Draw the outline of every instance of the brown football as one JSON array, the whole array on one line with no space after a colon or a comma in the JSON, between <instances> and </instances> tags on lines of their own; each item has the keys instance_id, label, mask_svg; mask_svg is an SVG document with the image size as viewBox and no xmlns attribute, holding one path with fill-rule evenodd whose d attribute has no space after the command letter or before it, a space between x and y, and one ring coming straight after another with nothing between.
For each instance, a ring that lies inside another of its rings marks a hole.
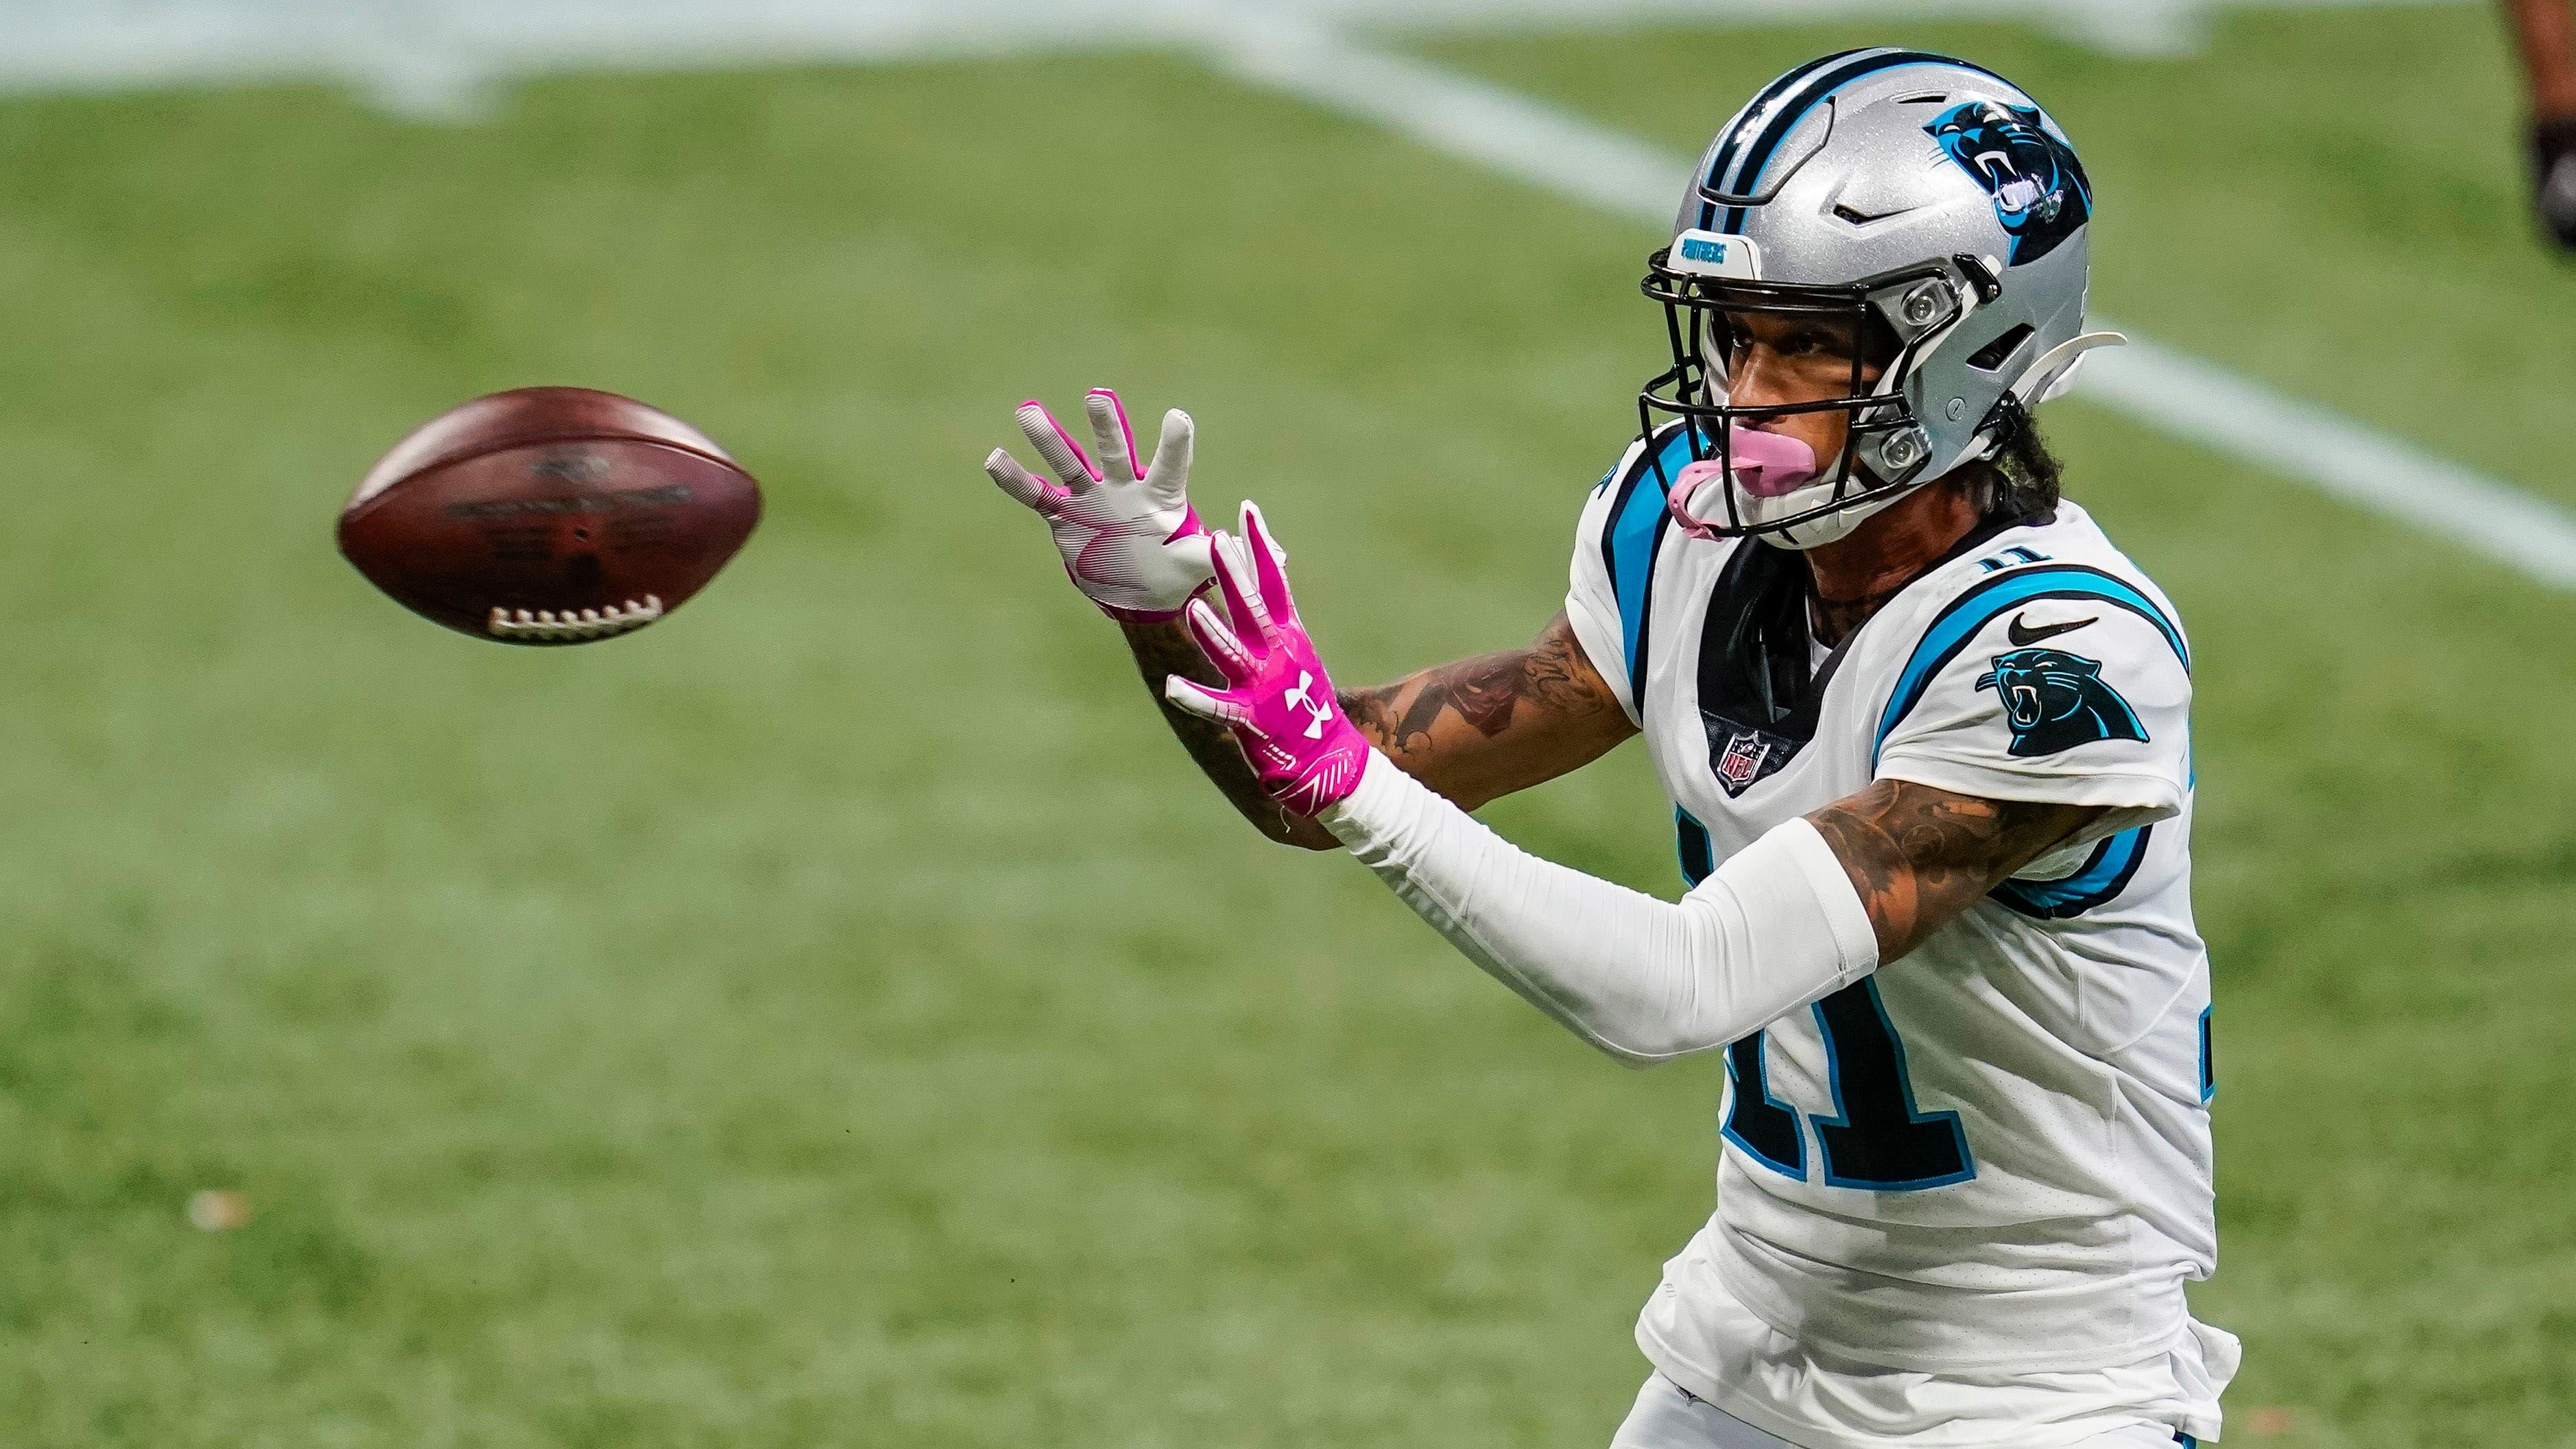
<instances>
[{"instance_id":1,"label":"brown football","mask_svg":"<svg viewBox=\"0 0 2576 1449\"><path fill-rule=\"evenodd\" d=\"M385 593L430 620L479 637L520 644L575 644L633 631L669 613L703 587L745 542L761 515L759 485L706 435L666 413L616 394L571 387L534 387L477 398L433 419L404 438L369 471L340 515L337 533L342 554Z\"/></svg>"}]
</instances>

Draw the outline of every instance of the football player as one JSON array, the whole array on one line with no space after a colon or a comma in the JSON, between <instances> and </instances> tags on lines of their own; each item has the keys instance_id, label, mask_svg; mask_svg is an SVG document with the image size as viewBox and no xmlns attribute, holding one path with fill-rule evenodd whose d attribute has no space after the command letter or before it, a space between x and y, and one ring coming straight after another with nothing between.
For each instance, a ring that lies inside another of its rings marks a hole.
<instances>
[{"instance_id":1,"label":"football player","mask_svg":"<svg viewBox=\"0 0 2576 1449\"><path fill-rule=\"evenodd\" d=\"M2576 16L2567 0L2502 0L2524 64L2529 102L2536 210L2545 228L2563 246L2576 250Z\"/></svg>"},{"instance_id":2,"label":"football player","mask_svg":"<svg viewBox=\"0 0 2576 1449\"><path fill-rule=\"evenodd\" d=\"M2084 333L2092 189L2064 132L2024 91L1973 64L1875 48L1811 61L1764 88L1719 132L1643 285L1664 316L1672 364L1640 394L1642 435L1582 503L1565 608L1529 645L1338 695L1289 595L1284 552L1249 503L1236 535L1211 533L1187 502L1191 423L1174 411L1148 464L1108 391L1085 400L1097 460L1032 402L1019 418L1054 482L995 452L987 471L1048 521L1074 583L1119 621L1181 740L1246 815L1276 840L1350 851L1479 966L1612 1056L1640 1066L1722 1050L1728 1077L1715 1215L1668 1265L1636 1328L1652 1366L1617 1448L2168 1445L2215 1437L2237 1342L2191 1318L2183 1288L2214 1269L2209 970L2189 904L2191 649L2169 599L2069 500L2030 415L2108 335ZM1673 904L1523 854L1466 811L1578 767L1640 732L1673 806L1688 895Z\"/></svg>"}]
</instances>

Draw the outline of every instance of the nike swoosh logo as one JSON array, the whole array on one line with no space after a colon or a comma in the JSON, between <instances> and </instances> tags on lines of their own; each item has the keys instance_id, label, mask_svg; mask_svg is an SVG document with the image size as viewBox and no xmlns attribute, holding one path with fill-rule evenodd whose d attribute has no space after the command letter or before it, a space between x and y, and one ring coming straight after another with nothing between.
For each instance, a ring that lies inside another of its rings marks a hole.
<instances>
[{"instance_id":1,"label":"nike swoosh logo","mask_svg":"<svg viewBox=\"0 0 2576 1449\"><path fill-rule=\"evenodd\" d=\"M2008 638L2014 647L2027 647L2045 639L2086 627L2098 621L2098 616L2057 624L2026 628L2023 616L2017 614L2008 624Z\"/></svg>"}]
</instances>

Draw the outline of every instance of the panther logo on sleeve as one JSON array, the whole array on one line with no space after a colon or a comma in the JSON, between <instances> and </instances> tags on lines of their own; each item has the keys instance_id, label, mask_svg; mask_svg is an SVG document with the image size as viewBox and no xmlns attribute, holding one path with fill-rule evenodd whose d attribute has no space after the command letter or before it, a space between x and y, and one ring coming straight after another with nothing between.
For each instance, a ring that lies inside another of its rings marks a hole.
<instances>
[{"instance_id":1,"label":"panther logo on sleeve","mask_svg":"<svg viewBox=\"0 0 2576 1449\"><path fill-rule=\"evenodd\" d=\"M1955 163L1977 180L1993 199L2000 223L2015 240L2008 265L2016 266L2040 259L2085 225L2089 217L2090 184L2071 146L2048 129L2040 110L1979 100L1951 107L1925 128Z\"/></svg>"},{"instance_id":2,"label":"panther logo on sleeve","mask_svg":"<svg viewBox=\"0 0 2576 1449\"><path fill-rule=\"evenodd\" d=\"M1991 669L1976 681L1977 690L1993 689L2002 701L2013 737L2007 753L2016 757L2046 756L2090 742L2113 739L2146 742L2149 737L2131 706L2100 676L2100 662L2060 650L2022 647L1995 657Z\"/></svg>"}]
</instances>

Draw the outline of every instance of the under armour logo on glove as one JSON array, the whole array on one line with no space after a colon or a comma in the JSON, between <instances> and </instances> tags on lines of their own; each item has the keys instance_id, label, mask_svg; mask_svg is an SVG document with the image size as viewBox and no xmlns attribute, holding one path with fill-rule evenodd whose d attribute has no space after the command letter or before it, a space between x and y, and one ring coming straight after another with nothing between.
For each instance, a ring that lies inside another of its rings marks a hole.
<instances>
[{"instance_id":1,"label":"under armour logo on glove","mask_svg":"<svg viewBox=\"0 0 2576 1449\"><path fill-rule=\"evenodd\" d=\"M1310 718L1305 734L1310 739L1321 739L1333 714L1333 706L1321 701L1312 694L1314 675L1301 671L1298 682L1285 693L1284 702L1291 707L1308 711Z\"/></svg>"},{"instance_id":2,"label":"under armour logo on glove","mask_svg":"<svg viewBox=\"0 0 2576 1449\"><path fill-rule=\"evenodd\" d=\"M1297 612L1284 575L1284 553L1275 545L1256 506L1246 502L1242 514L1242 538L1219 532L1212 547L1217 582L1228 612L1223 620L1203 598L1191 601L1184 615L1188 628L1229 687L1210 691L1176 675L1166 679L1165 694L1175 707L1229 727L1267 795L1296 815L1314 817L1358 787L1370 746L1341 710L1329 679Z\"/></svg>"}]
</instances>

